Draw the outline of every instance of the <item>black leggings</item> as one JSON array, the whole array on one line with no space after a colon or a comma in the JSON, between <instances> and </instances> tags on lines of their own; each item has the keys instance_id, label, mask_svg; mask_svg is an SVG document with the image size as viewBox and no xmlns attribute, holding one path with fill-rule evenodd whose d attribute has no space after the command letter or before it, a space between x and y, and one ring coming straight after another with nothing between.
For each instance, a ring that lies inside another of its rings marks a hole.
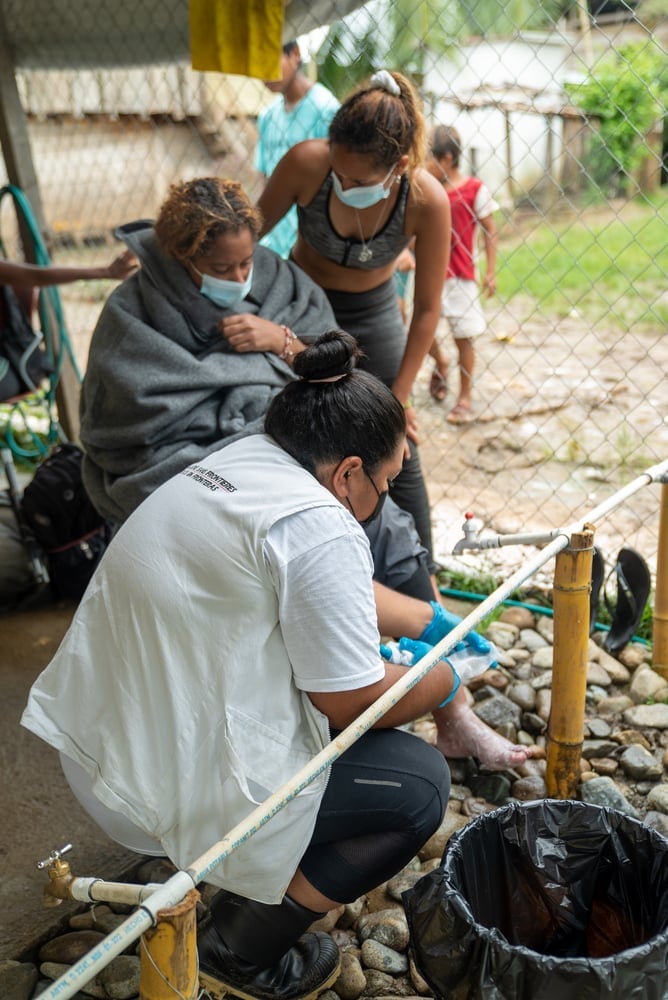
<instances>
[{"instance_id":1,"label":"black leggings","mask_svg":"<svg viewBox=\"0 0 668 1000\"><path fill-rule=\"evenodd\" d=\"M300 869L311 884L325 896L338 902L351 902L393 876L408 864L439 826L445 813L450 787L450 775L445 759L438 750L412 734L396 729L378 729L367 732L333 764L310 844L300 862Z\"/></svg>"},{"instance_id":2,"label":"black leggings","mask_svg":"<svg viewBox=\"0 0 668 1000\"><path fill-rule=\"evenodd\" d=\"M395 281L393 276L381 285L367 292L357 293L325 290L340 328L353 335L364 352L359 366L375 375L391 388L398 372L406 344L406 332L399 308ZM390 492L397 505L412 514L418 534L431 562L433 558L432 536L429 503L417 448L410 441L410 457L405 460L401 473L396 478Z\"/></svg>"}]
</instances>

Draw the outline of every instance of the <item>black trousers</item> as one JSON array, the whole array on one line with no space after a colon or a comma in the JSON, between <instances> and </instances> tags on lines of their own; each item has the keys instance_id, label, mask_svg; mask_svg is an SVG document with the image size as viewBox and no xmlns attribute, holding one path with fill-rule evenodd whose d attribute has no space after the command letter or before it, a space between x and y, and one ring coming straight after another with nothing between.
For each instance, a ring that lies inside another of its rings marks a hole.
<instances>
[{"instance_id":1,"label":"black trousers","mask_svg":"<svg viewBox=\"0 0 668 1000\"><path fill-rule=\"evenodd\" d=\"M340 328L354 336L364 353L359 366L375 375L391 388L398 372L406 344L406 332L399 308L395 281L393 277L381 285L367 292L353 293L324 289ZM433 558L432 535L429 502L417 448L410 442L410 458L405 460L402 470L395 480L390 493L397 505L412 514L420 540L427 551L430 562Z\"/></svg>"},{"instance_id":2,"label":"black trousers","mask_svg":"<svg viewBox=\"0 0 668 1000\"><path fill-rule=\"evenodd\" d=\"M396 729L375 729L366 733L333 764L311 842L300 863L301 870L310 883L327 897L339 902L351 902L393 876L408 864L439 826L444 816L450 789L450 774L444 757L438 750L412 734Z\"/></svg>"}]
</instances>

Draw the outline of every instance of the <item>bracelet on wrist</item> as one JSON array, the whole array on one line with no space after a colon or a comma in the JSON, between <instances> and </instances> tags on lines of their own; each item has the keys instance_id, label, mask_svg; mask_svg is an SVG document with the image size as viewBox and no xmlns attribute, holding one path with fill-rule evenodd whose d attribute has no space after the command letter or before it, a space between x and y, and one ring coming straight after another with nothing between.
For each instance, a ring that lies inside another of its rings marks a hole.
<instances>
[{"instance_id":1,"label":"bracelet on wrist","mask_svg":"<svg viewBox=\"0 0 668 1000\"><path fill-rule=\"evenodd\" d=\"M297 337L291 329L285 325L281 324L280 327L284 334L285 339L283 349L279 356L282 360L286 361L290 358L294 356L294 351L292 350L292 346Z\"/></svg>"},{"instance_id":2,"label":"bracelet on wrist","mask_svg":"<svg viewBox=\"0 0 668 1000\"><path fill-rule=\"evenodd\" d=\"M406 409L413 408L414 403L413 402L413 397L409 396L406 401L403 405L405 410Z\"/></svg>"},{"instance_id":3,"label":"bracelet on wrist","mask_svg":"<svg viewBox=\"0 0 668 1000\"><path fill-rule=\"evenodd\" d=\"M442 708L452 701L457 693L461 684L461 680L456 670L450 661L444 656L444 661L448 663L452 671L453 677L453 685L449 695L436 707Z\"/></svg>"}]
</instances>

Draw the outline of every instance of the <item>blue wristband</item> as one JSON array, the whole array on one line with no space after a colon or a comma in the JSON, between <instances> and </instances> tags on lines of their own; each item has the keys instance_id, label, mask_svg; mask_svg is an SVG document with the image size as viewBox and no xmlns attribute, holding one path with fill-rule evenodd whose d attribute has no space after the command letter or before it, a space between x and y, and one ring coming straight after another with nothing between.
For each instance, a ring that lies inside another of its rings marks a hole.
<instances>
[{"instance_id":1,"label":"blue wristband","mask_svg":"<svg viewBox=\"0 0 668 1000\"><path fill-rule=\"evenodd\" d=\"M445 700L440 703L437 707L442 708L444 707L453 700L459 689L461 682L459 675L454 667L447 657L441 658L451 667L453 678L453 686L450 693Z\"/></svg>"}]
</instances>

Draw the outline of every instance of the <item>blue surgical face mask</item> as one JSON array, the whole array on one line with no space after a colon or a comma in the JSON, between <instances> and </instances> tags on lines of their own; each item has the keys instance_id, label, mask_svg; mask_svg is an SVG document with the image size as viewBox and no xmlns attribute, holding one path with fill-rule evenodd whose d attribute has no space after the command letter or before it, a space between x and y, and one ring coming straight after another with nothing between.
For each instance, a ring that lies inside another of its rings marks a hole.
<instances>
[{"instance_id":1,"label":"blue surgical face mask","mask_svg":"<svg viewBox=\"0 0 668 1000\"><path fill-rule=\"evenodd\" d=\"M336 197L344 204L355 209L364 209L372 206L388 198L392 188L385 186L391 175L396 168L396 163L389 170L382 182L371 185L358 186L344 190L337 175L332 171L333 186Z\"/></svg>"},{"instance_id":2,"label":"blue surgical face mask","mask_svg":"<svg viewBox=\"0 0 668 1000\"><path fill-rule=\"evenodd\" d=\"M217 278L200 272L192 263L193 270L202 278L202 284L200 290L201 294L208 298L217 305L223 308L235 309L247 296L252 286L253 268L252 264L247 277L244 283Z\"/></svg>"}]
</instances>

